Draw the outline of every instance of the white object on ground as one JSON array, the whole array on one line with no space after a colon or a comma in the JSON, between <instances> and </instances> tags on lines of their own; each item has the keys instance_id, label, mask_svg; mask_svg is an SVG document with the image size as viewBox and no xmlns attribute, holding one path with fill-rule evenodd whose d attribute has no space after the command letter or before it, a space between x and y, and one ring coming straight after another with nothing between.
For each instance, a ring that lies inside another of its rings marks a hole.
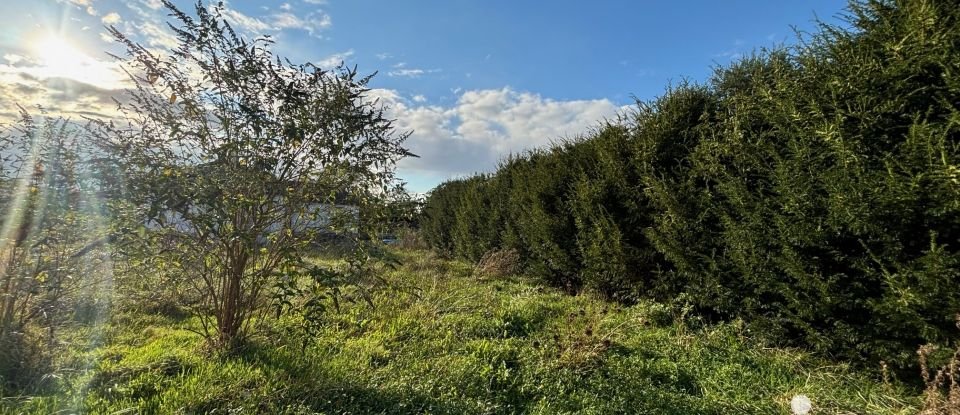
<instances>
[{"instance_id":1,"label":"white object on ground","mask_svg":"<svg viewBox=\"0 0 960 415\"><path fill-rule=\"evenodd\" d=\"M812 404L810 400L807 396L803 395L795 395L791 401L791 410L794 415L804 415L809 414L812 408Z\"/></svg>"}]
</instances>

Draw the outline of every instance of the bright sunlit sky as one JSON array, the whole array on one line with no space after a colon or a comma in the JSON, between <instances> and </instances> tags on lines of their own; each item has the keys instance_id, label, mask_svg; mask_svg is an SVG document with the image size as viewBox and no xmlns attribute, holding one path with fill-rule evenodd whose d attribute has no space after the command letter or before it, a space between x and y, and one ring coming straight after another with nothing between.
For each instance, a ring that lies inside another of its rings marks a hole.
<instances>
[{"instance_id":1,"label":"bright sunlit sky","mask_svg":"<svg viewBox=\"0 0 960 415\"><path fill-rule=\"evenodd\" d=\"M402 161L399 173L413 191L425 192L444 179L494 169L498 160L507 154L585 132L636 99L649 100L662 93L670 82L707 80L713 66L724 65L758 48L795 43L794 30L813 31L815 18L836 24L847 2L840 0L783 1L600 1L446 0L418 1L329 0L231 1L227 5L232 24L246 34L271 34L277 40L276 51L294 61L311 61L323 67L344 61L365 73L379 72L373 82L374 93L389 105L399 128L415 131L406 145L421 158ZM160 49L170 46L172 39L165 29L166 14L159 0L1 0L0 17L0 120L15 114L15 102L25 106L43 105L47 110L77 118L81 115L112 116L115 106L109 97L119 96L127 83L105 51L118 49L105 34L104 25L112 24L147 46ZM193 1L175 1L183 10L191 9Z\"/></svg>"}]
</instances>

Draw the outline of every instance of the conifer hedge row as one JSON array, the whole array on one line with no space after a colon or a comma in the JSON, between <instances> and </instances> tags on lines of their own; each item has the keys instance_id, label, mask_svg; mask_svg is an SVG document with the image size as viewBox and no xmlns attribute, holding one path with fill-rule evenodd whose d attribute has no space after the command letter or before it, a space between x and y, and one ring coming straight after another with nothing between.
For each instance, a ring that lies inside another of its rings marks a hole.
<instances>
[{"instance_id":1,"label":"conifer hedge row","mask_svg":"<svg viewBox=\"0 0 960 415\"><path fill-rule=\"evenodd\" d=\"M905 0L852 2L844 27L822 24L817 33L804 37L798 46L760 52L721 69L704 85L681 84L650 103L639 103L634 114L605 123L583 139L571 140L504 159L496 173L443 183L430 193L424 208L420 231L431 246L452 256L475 260L492 249L516 249L527 271L568 290L588 289L627 303L639 298L689 302L706 316L741 317L774 337L844 357L905 367L915 360L919 344L958 342L957 314L960 310L960 8L948 1Z\"/></svg>"}]
</instances>

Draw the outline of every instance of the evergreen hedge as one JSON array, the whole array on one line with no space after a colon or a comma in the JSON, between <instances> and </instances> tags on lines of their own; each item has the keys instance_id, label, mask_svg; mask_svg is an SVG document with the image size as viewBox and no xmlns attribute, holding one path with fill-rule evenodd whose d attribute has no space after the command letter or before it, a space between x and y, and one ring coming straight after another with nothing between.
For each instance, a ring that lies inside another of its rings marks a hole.
<instances>
[{"instance_id":1,"label":"evergreen hedge","mask_svg":"<svg viewBox=\"0 0 960 415\"><path fill-rule=\"evenodd\" d=\"M957 314L960 310L960 26L960 8L947 0L860 1L849 5L848 26L821 25L818 32L801 39L799 46L760 52L718 70L705 85L680 84L652 102L640 103L630 116L604 123L588 136L507 158L494 174L447 182L432 191L424 205L421 232L432 247L448 255L475 260L491 249L516 249L527 271L549 283L574 291L586 288L624 302L642 297L689 302L704 315L724 318L741 317L776 338L850 359L910 367L921 344L957 344Z\"/></svg>"}]
</instances>

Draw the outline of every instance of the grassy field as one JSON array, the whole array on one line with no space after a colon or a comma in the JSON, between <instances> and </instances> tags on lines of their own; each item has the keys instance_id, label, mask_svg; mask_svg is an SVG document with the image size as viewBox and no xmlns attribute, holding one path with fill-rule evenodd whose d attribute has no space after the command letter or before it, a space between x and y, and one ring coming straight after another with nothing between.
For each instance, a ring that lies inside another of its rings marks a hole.
<instances>
[{"instance_id":1,"label":"grassy field","mask_svg":"<svg viewBox=\"0 0 960 415\"><path fill-rule=\"evenodd\" d=\"M348 304L338 313L332 313L321 336L304 344L303 339L285 334L294 321L274 322L243 351L227 357L206 354L201 338L187 329L195 322L190 319L118 311L100 331L75 333L76 339L98 338L97 347L70 347L56 362L58 369L51 394L38 397L2 397L1 413L313 413L334 414L389 413L485 414L490 413L627 413L680 414L789 413L789 400L797 393L811 397L815 414L834 413L892 414L916 412L920 402L913 392L868 377L851 368L812 357L801 351L761 347L739 323L703 326L664 306L647 303L625 308L587 296L570 296L520 278L476 279L469 264L441 260L426 252L400 252L405 265L384 275L395 289L379 291L373 305Z\"/></svg>"}]
</instances>

